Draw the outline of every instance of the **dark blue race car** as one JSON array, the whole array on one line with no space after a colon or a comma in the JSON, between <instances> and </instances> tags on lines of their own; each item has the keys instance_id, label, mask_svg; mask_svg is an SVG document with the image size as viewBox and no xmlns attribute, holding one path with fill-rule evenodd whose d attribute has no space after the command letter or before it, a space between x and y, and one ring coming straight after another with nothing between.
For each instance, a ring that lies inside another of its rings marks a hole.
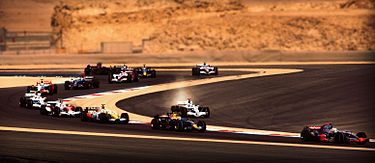
<instances>
[{"instance_id":1,"label":"dark blue race car","mask_svg":"<svg viewBox=\"0 0 375 163\"><path fill-rule=\"evenodd\" d=\"M65 90L76 89L86 89L95 88L99 88L99 81L92 76L88 76L84 77L81 77L81 78L69 81L65 81L64 88L65 86Z\"/></svg>"}]
</instances>

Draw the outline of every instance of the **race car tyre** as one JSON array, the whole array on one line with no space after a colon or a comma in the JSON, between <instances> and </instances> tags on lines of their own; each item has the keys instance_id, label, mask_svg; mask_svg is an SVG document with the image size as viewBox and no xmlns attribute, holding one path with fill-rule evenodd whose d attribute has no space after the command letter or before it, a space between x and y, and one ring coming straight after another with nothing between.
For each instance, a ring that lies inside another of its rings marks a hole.
<instances>
[{"instance_id":1,"label":"race car tyre","mask_svg":"<svg viewBox=\"0 0 375 163\"><path fill-rule=\"evenodd\" d=\"M160 123L157 119L153 118L155 119L152 119L151 124L151 128L156 130L159 129L160 129Z\"/></svg>"},{"instance_id":2,"label":"race car tyre","mask_svg":"<svg viewBox=\"0 0 375 163\"><path fill-rule=\"evenodd\" d=\"M54 86L53 93L56 94L57 94L58 90L58 88L57 84L54 84Z\"/></svg>"},{"instance_id":3,"label":"race car tyre","mask_svg":"<svg viewBox=\"0 0 375 163\"><path fill-rule=\"evenodd\" d=\"M130 83L132 83L132 77L129 73L127 77L127 82Z\"/></svg>"},{"instance_id":4,"label":"race car tyre","mask_svg":"<svg viewBox=\"0 0 375 163\"><path fill-rule=\"evenodd\" d=\"M70 81L65 81L64 86L65 91L66 90L70 90Z\"/></svg>"},{"instance_id":5,"label":"race car tyre","mask_svg":"<svg viewBox=\"0 0 375 163\"><path fill-rule=\"evenodd\" d=\"M197 128L201 128L197 131L201 132L205 132L206 130L206 123L203 121L198 121L197 126L199 127Z\"/></svg>"},{"instance_id":6,"label":"race car tyre","mask_svg":"<svg viewBox=\"0 0 375 163\"><path fill-rule=\"evenodd\" d=\"M205 112L207 114L203 116L205 117L203 118L209 118L210 116L210 111L209 107L202 107L201 110L201 112Z\"/></svg>"},{"instance_id":7,"label":"race car tyre","mask_svg":"<svg viewBox=\"0 0 375 163\"><path fill-rule=\"evenodd\" d=\"M174 112L179 112L179 107L175 105L171 106L171 112L176 113Z\"/></svg>"},{"instance_id":8,"label":"race car tyre","mask_svg":"<svg viewBox=\"0 0 375 163\"><path fill-rule=\"evenodd\" d=\"M367 136L365 132L359 132L355 135L358 136L360 138L367 138Z\"/></svg>"},{"instance_id":9,"label":"race car tyre","mask_svg":"<svg viewBox=\"0 0 375 163\"><path fill-rule=\"evenodd\" d=\"M134 70L132 75L131 75L133 79L132 81L137 82L139 81L139 76L137 72L135 71Z\"/></svg>"},{"instance_id":10,"label":"race car tyre","mask_svg":"<svg viewBox=\"0 0 375 163\"><path fill-rule=\"evenodd\" d=\"M81 121L84 122L88 121L87 112L88 111L81 111Z\"/></svg>"},{"instance_id":11,"label":"race car tyre","mask_svg":"<svg viewBox=\"0 0 375 163\"><path fill-rule=\"evenodd\" d=\"M26 98L24 97L20 97L19 103L20 107L26 107Z\"/></svg>"},{"instance_id":12,"label":"race car tyre","mask_svg":"<svg viewBox=\"0 0 375 163\"><path fill-rule=\"evenodd\" d=\"M59 107L54 107L52 110L52 116L57 117L58 117L62 114L60 114L61 111Z\"/></svg>"},{"instance_id":13,"label":"race car tyre","mask_svg":"<svg viewBox=\"0 0 375 163\"><path fill-rule=\"evenodd\" d=\"M27 91L25 92L29 93L31 93L29 92L33 89L32 88L31 86L27 86Z\"/></svg>"},{"instance_id":14,"label":"race car tyre","mask_svg":"<svg viewBox=\"0 0 375 163\"><path fill-rule=\"evenodd\" d=\"M176 125L177 127L178 120L173 120L169 121L169 125L168 123L169 127L169 130L176 130ZM162 125L161 127L163 128L163 129L167 127L167 126Z\"/></svg>"},{"instance_id":15,"label":"race car tyre","mask_svg":"<svg viewBox=\"0 0 375 163\"><path fill-rule=\"evenodd\" d=\"M108 122L108 118L106 114L104 113L100 113L99 116L99 120L101 123L105 123Z\"/></svg>"},{"instance_id":16,"label":"race car tyre","mask_svg":"<svg viewBox=\"0 0 375 163\"><path fill-rule=\"evenodd\" d=\"M214 67L214 71L215 71L214 75L218 75L219 74L218 69L217 67Z\"/></svg>"},{"instance_id":17,"label":"race car tyre","mask_svg":"<svg viewBox=\"0 0 375 163\"><path fill-rule=\"evenodd\" d=\"M54 93L53 90L54 92L53 85L50 85L49 87L48 85L48 95L52 95Z\"/></svg>"},{"instance_id":18,"label":"race car tyre","mask_svg":"<svg viewBox=\"0 0 375 163\"><path fill-rule=\"evenodd\" d=\"M335 134L334 137L334 142L340 144L345 142L344 134L340 132L339 132Z\"/></svg>"},{"instance_id":19,"label":"race car tyre","mask_svg":"<svg viewBox=\"0 0 375 163\"><path fill-rule=\"evenodd\" d=\"M200 76L200 73L198 68L192 68L192 75L195 76Z\"/></svg>"},{"instance_id":20,"label":"race car tyre","mask_svg":"<svg viewBox=\"0 0 375 163\"><path fill-rule=\"evenodd\" d=\"M109 73L108 76L108 83L110 84L114 83L112 81L112 73Z\"/></svg>"},{"instance_id":21,"label":"race car tyre","mask_svg":"<svg viewBox=\"0 0 375 163\"><path fill-rule=\"evenodd\" d=\"M181 108L181 116L183 117L187 117L187 108Z\"/></svg>"},{"instance_id":22,"label":"race car tyre","mask_svg":"<svg viewBox=\"0 0 375 163\"><path fill-rule=\"evenodd\" d=\"M75 110L77 113L78 111L81 112L83 111L82 107L76 107Z\"/></svg>"},{"instance_id":23,"label":"race car tyre","mask_svg":"<svg viewBox=\"0 0 375 163\"><path fill-rule=\"evenodd\" d=\"M139 76L137 75L136 74L133 81L138 82L139 80Z\"/></svg>"},{"instance_id":24,"label":"race car tyre","mask_svg":"<svg viewBox=\"0 0 375 163\"><path fill-rule=\"evenodd\" d=\"M122 113L120 117L126 119L126 120L121 123L125 124L128 124L129 122L129 115L126 113Z\"/></svg>"},{"instance_id":25,"label":"race car tyre","mask_svg":"<svg viewBox=\"0 0 375 163\"><path fill-rule=\"evenodd\" d=\"M156 78L156 71L155 70L151 72L151 78Z\"/></svg>"},{"instance_id":26,"label":"race car tyre","mask_svg":"<svg viewBox=\"0 0 375 163\"><path fill-rule=\"evenodd\" d=\"M98 80L94 79L93 82L92 86L94 87L92 88L99 88L100 82Z\"/></svg>"},{"instance_id":27,"label":"race car tyre","mask_svg":"<svg viewBox=\"0 0 375 163\"><path fill-rule=\"evenodd\" d=\"M48 111L46 110L46 106L43 105L40 109L40 114L43 115L48 115Z\"/></svg>"},{"instance_id":28,"label":"race car tyre","mask_svg":"<svg viewBox=\"0 0 375 163\"><path fill-rule=\"evenodd\" d=\"M32 109L32 101L30 100L26 100L25 107L29 109Z\"/></svg>"},{"instance_id":29,"label":"race car tyre","mask_svg":"<svg viewBox=\"0 0 375 163\"><path fill-rule=\"evenodd\" d=\"M307 127L303 127L305 128L301 131L300 135L301 141L311 141L312 139L311 130L310 128L306 126Z\"/></svg>"},{"instance_id":30,"label":"race car tyre","mask_svg":"<svg viewBox=\"0 0 375 163\"><path fill-rule=\"evenodd\" d=\"M183 121L179 120L178 119L176 126L176 131L183 131L184 129L184 125Z\"/></svg>"}]
</instances>

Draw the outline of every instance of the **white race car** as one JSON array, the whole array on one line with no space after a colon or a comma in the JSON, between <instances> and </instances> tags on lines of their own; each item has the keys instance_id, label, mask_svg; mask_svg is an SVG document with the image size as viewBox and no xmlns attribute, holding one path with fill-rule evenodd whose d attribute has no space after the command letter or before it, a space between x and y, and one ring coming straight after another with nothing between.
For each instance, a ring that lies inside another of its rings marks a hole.
<instances>
[{"instance_id":1,"label":"white race car","mask_svg":"<svg viewBox=\"0 0 375 163\"><path fill-rule=\"evenodd\" d=\"M19 101L19 105L22 107L29 108L29 109L34 108L40 108L44 105L46 105L46 97L43 97L40 92L33 92L29 93L25 93L25 96L21 97Z\"/></svg>"},{"instance_id":2,"label":"white race car","mask_svg":"<svg viewBox=\"0 0 375 163\"><path fill-rule=\"evenodd\" d=\"M208 75L218 75L218 68L213 66L211 66L205 63L201 64L197 64L196 67L192 68L192 74L193 76Z\"/></svg>"},{"instance_id":3,"label":"white race car","mask_svg":"<svg viewBox=\"0 0 375 163\"><path fill-rule=\"evenodd\" d=\"M210 109L207 107L200 106L198 105L194 105L192 101L189 99L185 101L178 101L176 105L171 106L171 109L172 113L178 113L183 117L200 117L209 118L210 116Z\"/></svg>"},{"instance_id":4,"label":"white race car","mask_svg":"<svg viewBox=\"0 0 375 163\"><path fill-rule=\"evenodd\" d=\"M103 103L101 107L86 107L82 112L81 117L81 121L95 121L103 123L110 123L127 124L129 121L129 116L127 113L123 113L120 115L110 110L106 109L105 108L104 104Z\"/></svg>"},{"instance_id":5,"label":"white race car","mask_svg":"<svg viewBox=\"0 0 375 163\"><path fill-rule=\"evenodd\" d=\"M56 84L52 84L52 82L50 81L44 81L42 78L39 83L38 81L36 84L37 85L27 86L27 93L38 92L39 92L44 95L48 94L49 95L56 94L57 92L57 86Z\"/></svg>"},{"instance_id":6,"label":"white race car","mask_svg":"<svg viewBox=\"0 0 375 163\"><path fill-rule=\"evenodd\" d=\"M139 77L136 71L132 69L127 67L128 66L124 66L120 67L117 67L111 68L108 76L108 82L110 83L117 82L115 83L130 82L137 82L139 81Z\"/></svg>"},{"instance_id":7,"label":"white race car","mask_svg":"<svg viewBox=\"0 0 375 163\"><path fill-rule=\"evenodd\" d=\"M65 103L62 99L60 99L56 101L49 101L45 104L47 105L42 106L40 110L41 115L49 115L59 117L79 117L81 114L82 108Z\"/></svg>"}]
</instances>

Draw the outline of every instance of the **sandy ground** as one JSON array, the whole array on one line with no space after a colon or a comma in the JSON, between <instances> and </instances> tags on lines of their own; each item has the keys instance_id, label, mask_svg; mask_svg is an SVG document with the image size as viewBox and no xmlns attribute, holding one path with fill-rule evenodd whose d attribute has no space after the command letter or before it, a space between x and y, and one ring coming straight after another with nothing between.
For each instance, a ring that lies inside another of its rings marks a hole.
<instances>
[{"instance_id":1,"label":"sandy ground","mask_svg":"<svg viewBox=\"0 0 375 163\"><path fill-rule=\"evenodd\" d=\"M42 79L45 81L52 81L52 83L60 84L66 82L64 81L68 80L72 78L60 77L34 77L16 76L12 76L14 77L8 76L0 76L0 88L7 88L25 86L32 85L41 80Z\"/></svg>"},{"instance_id":2,"label":"sandy ground","mask_svg":"<svg viewBox=\"0 0 375 163\"><path fill-rule=\"evenodd\" d=\"M60 1L50 0L1 0L0 5L0 24L10 30L16 30L53 31L54 35L52 40L58 47L62 46L67 53L96 53L101 51L101 42L132 42L137 49L143 47L144 53L152 54L221 51L229 50L238 51L265 51L270 50L293 51L374 51L374 45L374 0L285 0L281 1L273 0L224 0L220 1L202 0L184 0L180 1L168 0L159 1L153 0L142 1L124 0L104 1L106 0L84 1L64 0ZM63 33L63 40L59 39L59 32Z\"/></svg>"}]
</instances>

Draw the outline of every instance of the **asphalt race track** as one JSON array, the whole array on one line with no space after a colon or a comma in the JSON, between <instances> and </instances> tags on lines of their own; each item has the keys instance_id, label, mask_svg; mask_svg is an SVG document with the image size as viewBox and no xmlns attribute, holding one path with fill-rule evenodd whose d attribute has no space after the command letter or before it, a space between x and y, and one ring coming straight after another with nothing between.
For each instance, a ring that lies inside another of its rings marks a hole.
<instances>
[{"instance_id":1,"label":"asphalt race track","mask_svg":"<svg viewBox=\"0 0 375 163\"><path fill-rule=\"evenodd\" d=\"M304 73L298 73L241 80L215 83L207 85L190 87L189 88L166 91L159 93L150 94L120 101L117 105L131 112L151 116L169 111L171 105L175 104L176 100L170 100L180 96L179 100L183 100L188 97L192 98L193 102L202 105L209 106L212 111L213 116L206 120L209 124L238 127L299 132L304 125L313 124L320 124L328 122L333 122L336 127L356 131L365 131L371 137L375 137L375 123L368 123L373 121L375 116L375 112L374 108L375 104L375 78L374 74L375 70L375 65L331 65L327 66L289 66L286 68L299 68L304 69Z\"/></svg>"},{"instance_id":2,"label":"asphalt race track","mask_svg":"<svg viewBox=\"0 0 375 163\"><path fill-rule=\"evenodd\" d=\"M347 129L355 131L361 130L366 131L371 138L375 138L374 119L374 77L373 73L375 69L375 65L325 65L323 66L269 66L267 67L300 68L304 69L303 73L247 79L236 81L231 81L162 92L136 97L119 102L118 106L123 107L132 112L150 116L168 111L170 105L175 102L173 97L188 96L198 103L210 106L213 116L207 120L208 124L284 131L299 132L304 125L332 121L339 128ZM63 162L184 162L190 161L209 162L268 162L272 161L285 162L373 162L375 158L374 151L361 151L283 146L204 142L129 138L40 133L34 133L7 131L0 131L0 162L42 161ZM30 110L18 107L18 101L25 91L26 87L0 89L0 126L63 130L123 134L147 135L165 137L181 137L270 142L276 142L300 144L298 138L291 138L211 132L202 133L188 132L155 131L146 125L119 125L82 122L78 119L70 118L59 118L40 115L38 110ZM55 99L111 90L193 79L190 72L159 72L157 79L145 79L137 83L115 84L107 84L105 77L101 77L101 85L100 89L63 91L63 86L59 85L58 95L48 97ZM240 72L221 72L222 75L242 74ZM364 147L374 149L373 143L369 143ZM323 146L332 146L327 143ZM356 147L364 146L350 145Z\"/></svg>"}]
</instances>

